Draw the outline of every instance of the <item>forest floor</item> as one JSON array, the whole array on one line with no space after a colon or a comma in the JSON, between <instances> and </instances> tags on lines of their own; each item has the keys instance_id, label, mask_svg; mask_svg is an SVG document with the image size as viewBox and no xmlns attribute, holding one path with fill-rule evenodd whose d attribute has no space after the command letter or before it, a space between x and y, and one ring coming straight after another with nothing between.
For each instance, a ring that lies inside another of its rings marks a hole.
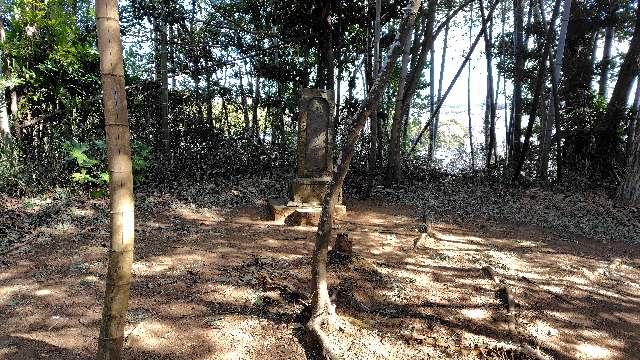
<instances>
[{"instance_id":1,"label":"forest floor","mask_svg":"<svg viewBox=\"0 0 640 360\"><path fill-rule=\"evenodd\" d=\"M335 347L348 359L529 359L521 350L527 346L556 359L640 359L640 251L637 238L626 238L640 232L637 209L617 208L606 196L496 189L470 190L439 184L432 193L378 190L370 200L346 200L348 215L336 224L336 231L347 233L354 243L355 257L351 263L330 266L330 288L337 306L340 327L329 331ZM264 199L283 189L267 181L249 180L231 185L187 187L168 196L142 189L137 193L136 256L125 344L126 359L317 359L302 327L308 296L308 286L315 227L277 225L267 220ZM47 196L22 199L0 196L0 359L92 359L95 352L104 287L105 257L108 241L108 203L58 191Z\"/></svg>"}]
</instances>

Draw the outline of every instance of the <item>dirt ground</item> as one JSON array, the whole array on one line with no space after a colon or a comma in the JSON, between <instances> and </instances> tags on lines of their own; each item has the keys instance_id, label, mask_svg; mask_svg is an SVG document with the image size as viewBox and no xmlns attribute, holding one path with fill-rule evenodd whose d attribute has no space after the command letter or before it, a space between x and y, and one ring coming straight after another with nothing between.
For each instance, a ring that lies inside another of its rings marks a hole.
<instances>
[{"instance_id":1,"label":"dirt ground","mask_svg":"<svg viewBox=\"0 0 640 360\"><path fill-rule=\"evenodd\" d=\"M347 201L348 216L337 223L337 231L346 232L354 243L356 256L352 263L331 265L330 289L335 300L340 326L329 334L346 359L528 359L519 349L528 346L554 359L640 359L640 254L638 246L551 233L539 227L518 227L505 223L467 221L464 226L435 222L427 234L417 211L409 206L386 206L373 202ZM169 204L160 197L138 197L136 255L125 346L126 359L317 359L314 348L307 343L301 324L306 309L314 228L279 225L267 221L263 205L236 209L205 209L189 203ZM106 201L80 201L42 225L32 221L48 205L23 203L16 199L2 198L10 225L31 221L34 225L23 230L0 255L0 359L92 359L95 352L104 286L105 258L109 238ZM506 294L490 275L489 267L507 288L516 308L510 313Z\"/></svg>"}]
</instances>

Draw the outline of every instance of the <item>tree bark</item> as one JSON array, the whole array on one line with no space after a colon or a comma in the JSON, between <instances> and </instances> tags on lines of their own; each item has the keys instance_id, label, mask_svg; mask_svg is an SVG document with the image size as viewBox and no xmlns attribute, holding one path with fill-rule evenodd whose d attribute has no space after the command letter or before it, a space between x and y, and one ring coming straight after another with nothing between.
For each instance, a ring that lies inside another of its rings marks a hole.
<instances>
[{"instance_id":1,"label":"tree bark","mask_svg":"<svg viewBox=\"0 0 640 360\"><path fill-rule=\"evenodd\" d=\"M318 57L317 72L316 87L334 91L335 85L334 74L335 70L333 48L333 33L330 20L331 10L331 0L319 0L317 5L320 11L319 18L320 18L320 22L318 34Z\"/></svg>"},{"instance_id":2,"label":"tree bark","mask_svg":"<svg viewBox=\"0 0 640 360\"><path fill-rule=\"evenodd\" d=\"M552 90L549 102L549 109L547 114L548 118L546 130L541 143L541 150L539 170L538 176L541 181L547 181L548 177L549 161L551 143L552 131L554 127L558 128L560 119L560 112L559 112L557 87L560 82L560 77L564 56L564 51L571 6L571 0L563 0L563 10L560 22L560 31L558 37L556 50L552 70ZM559 149L561 145L561 135L559 131L556 131L556 144ZM556 165L560 161L560 157L556 156ZM557 165L555 169L560 169Z\"/></svg>"},{"instance_id":3,"label":"tree bark","mask_svg":"<svg viewBox=\"0 0 640 360\"><path fill-rule=\"evenodd\" d=\"M398 81L394 113L392 122L388 164L387 166L386 185L389 186L400 181L401 161L401 143L403 104L410 57L411 37L411 30L405 34L402 42L403 46L400 71L400 76Z\"/></svg>"},{"instance_id":4,"label":"tree bark","mask_svg":"<svg viewBox=\"0 0 640 360\"><path fill-rule=\"evenodd\" d=\"M170 148L169 143L169 132L168 115L169 111L168 96L168 73L167 32L167 21L164 19L160 19L161 23L158 30L159 41L160 80L161 84L160 101L162 148L165 165L168 164Z\"/></svg>"},{"instance_id":5,"label":"tree bark","mask_svg":"<svg viewBox=\"0 0 640 360\"><path fill-rule=\"evenodd\" d=\"M247 98L244 86L243 72L246 71L246 65L243 60L243 66L239 70L239 83L242 109L244 125L244 130L245 134L249 134L251 126L248 107Z\"/></svg>"},{"instance_id":6,"label":"tree bark","mask_svg":"<svg viewBox=\"0 0 640 360\"><path fill-rule=\"evenodd\" d=\"M486 150L485 165L488 170L490 168L492 152L495 146L496 138L495 130L496 110L496 105L494 99L494 88L492 54L492 28L493 22L489 20L489 30L484 32L486 68L487 74L486 79L487 89L485 105L486 109L485 114L485 146ZM480 2L480 10L483 21L486 21L482 2Z\"/></svg>"},{"instance_id":7,"label":"tree bark","mask_svg":"<svg viewBox=\"0 0 640 360\"><path fill-rule=\"evenodd\" d=\"M108 162L110 177L111 242L106 280L105 299L102 314L97 356L98 360L120 359L128 304L134 246L134 209L133 182L126 96L118 9L116 0L96 0L96 14L105 121Z\"/></svg>"},{"instance_id":8,"label":"tree bark","mask_svg":"<svg viewBox=\"0 0 640 360\"><path fill-rule=\"evenodd\" d=\"M633 115L627 128L626 132L627 136L625 148L625 159L629 159L632 153L633 146L636 130L635 130L638 125L638 120L640 117L640 76L638 76L636 82L636 86L633 104L632 107Z\"/></svg>"},{"instance_id":9,"label":"tree bark","mask_svg":"<svg viewBox=\"0 0 640 360\"><path fill-rule=\"evenodd\" d=\"M372 182L377 169L378 155L378 130L379 126L378 121L378 100L374 104L370 117L370 142L368 162L368 171L370 184L368 188L371 188ZM381 23L380 19L381 15L381 0L376 0L375 7L374 34L373 70L373 78L377 78L380 69L381 61L380 43L381 33Z\"/></svg>"},{"instance_id":10,"label":"tree bark","mask_svg":"<svg viewBox=\"0 0 640 360\"><path fill-rule=\"evenodd\" d=\"M514 26L513 38L514 60L513 98L513 117L510 134L511 138L509 147L510 151L509 157L510 161L515 161L516 158L515 154L520 153L521 137L522 107L522 88L523 82L525 61L524 56L526 46L523 42L523 5L522 0L513 0Z\"/></svg>"},{"instance_id":11,"label":"tree bark","mask_svg":"<svg viewBox=\"0 0 640 360\"><path fill-rule=\"evenodd\" d=\"M256 70L255 75L253 91L252 108L253 106L252 121L252 138L255 140L259 140L259 130L260 132L258 114L261 98L260 82L260 78Z\"/></svg>"},{"instance_id":12,"label":"tree bark","mask_svg":"<svg viewBox=\"0 0 640 360\"><path fill-rule=\"evenodd\" d=\"M5 86L0 86L0 133L1 137L0 139L2 143L7 143L12 141L12 136L9 121L7 106ZM7 75L3 68L5 64L6 57L3 51L0 49L0 80L4 80L3 78ZM0 26L0 45L4 43L5 39L5 35L4 22ZM0 20L2 20L2 16L0 16Z\"/></svg>"},{"instance_id":13,"label":"tree bark","mask_svg":"<svg viewBox=\"0 0 640 360\"><path fill-rule=\"evenodd\" d=\"M334 221L334 209L338 199L338 195L346 177L358 138L375 104L381 96L387 83L391 71L401 52L407 45L407 38L406 34L410 32L415 21L416 14L420 5L420 0L411 0L410 5L407 7L387 61L379 73L366 98L360 105L350 124L352 124L341 152L340 162L333 174L323 201L322 211L316 235L315 247L313 253L311 278L312 276L312 315L307 327L314 336L323 346L326 355L333 359L338 359L337 355L331 350L326 337L320 327L322 323L328 321L335 312L329 296L327 284L327 254L329 242L332 236L332 229Z\"/></svg>"},{"instance_id":14,"label":"tree bark","mask_svg":"<svg viewBox=\"0 0 640 360\"><path fill-rule=\"evenodd\" d=\"M467 65L468 70L467 93L467 113L468 121L469 141L470 149L471 163L472 173L475 173L476 166L475 159L475 154L473 140L473 130L472 125L471 106L471 66L469 62ZM473 10L473 5L470 6L469 29L468 33L469 37L469 44L471 49L472 43L472 34L473 24L472 20Z\"/></svg>"},{"instance_id":15,"label":"tree bark","mask_svg":"<svg viewBox=\"0 0 640 360\"><path fill-rule=\"evenodd\" d=\"M439 103L442 99L443 82L444 78L446 60L446 56L448 45L449 25L448 22L445 26L440 66L438 80L437 100ZM430 144L429 151L430 153L429 158L433 158L435 155L437 143L437 136L439 124L439 114L436 114L431 127L430 136Z\"/></svg>"},{"instance_id":16,"label":"tree bark","mask_svg":"<svg viewBox=\"0 0 640 360\"><path fill-rule=\"evenodd\" d=\"M494 12L500 0L495 0L490 9L485 20L482 24L480 32L478 33L465 57L444 94L438 103L430 117L423 127L421 131L413 142L412 146L408 153L409 154L413 153L421 140L424 134L431 125L434 119L438 114L445 100L469 61L478 43L486 30L486 21L492 18Z\"/></svg>"},{"instance_id":17,"label":"tree bark","mask_svg":"<svg viewBox=\"0 0 640 360\"><path fill-rule=\"evenodd\" d=\"M429 74L430 78L429 87L429 103L430 109L429 113L431 117L434 114L435 102L435 53L433 47L430 51L430 65ZM436 144L433 142L433 138L430 137L429 147L428 152L428 157L429 163L433 163L436 148ZM470 37L470 43L471 41L471 35Z\"/></svg>"},{"instance_id":18,"label":"tree bark","mask_svg":"<svg viewBox=\"0 0 640 360\"><path fill-rule=\"evenodd\" d=\"M628 51L620 68L615 86L604 117L596 127L595 131L596 135L595 152L597 165L601 175L605 178L612 176L615 168L615 159L619 144L619 138L617 134L621 121L625 116L625 112L628 98L632 87L633 81L639 69L640 53L640 6L636 6L636 22L634 32L629 47Z\"/></svg>"},{"instance_id":19,"label":"tree bark","mask_svg":"<svg viewBox=\"0 0 640 360\"><path fill-rule=\"evenodd\" d=\"M552 13L551 18L546 30L545 41L543 48L543 52L538 64L538 69L529 119L526 130L524 143L518 156L513 173L513 177L512 179L514 182L518 180L526 159L526 156L529 149L534 123L540 106L544 85L544 81L547 68L547 63L549 59L551 44L553 40L554 27L559 11L561 0L556 0Z\"/></svg>"},{"instance_id":20,"label":"tree bark","mask_svg":"<svg viewBox=\"0 0 640 360\"><path fill-rule=\"evenodd\" d=\"M606 21L607 21L608 25L605 29L605 33L602 59L600 63L600 71L598 95L604 98L607 98L607 93L609 78L609 73L611 61L611 49L613 44L614 36L613 19L616 10L615 1L617 0L610 0L610 6Z\"/></svg>"}]
</instances>

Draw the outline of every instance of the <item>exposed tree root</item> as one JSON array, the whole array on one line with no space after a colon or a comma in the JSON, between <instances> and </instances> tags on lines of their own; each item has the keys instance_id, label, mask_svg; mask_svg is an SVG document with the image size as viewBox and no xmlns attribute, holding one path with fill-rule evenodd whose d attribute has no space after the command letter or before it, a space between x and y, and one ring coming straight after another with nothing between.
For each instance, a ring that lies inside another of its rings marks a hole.
<instances>
[{"instance_id":1,"label":"exposed tree root","mask_svg":"<svg viewBox=\"0 0 640 360\"><path fill-rule=\"evenodd\" d=\"M330 340L326 334L321 328L324 323L331 325L335 320L335 314L330 314L332 315L326 313L314 316L309 320L306 326L307 330L312 338L318 345L321 350L324 357L329 360L339 360L340 358L336 352L332 349Z\"/></svg>"},{"instance_id":2,"label":"exposed tree root","mask_svg":"<svg viewBox=\"0 0 640 360\"><path fill-rule=\"evenodd\" d=\"M541 350L533 348L533 347L527 344L522 344L520 347L520 351L527 355L528 356L536 359L537 360L553 360L553 357L550 356L541 351Z\"/></svg>"},{"instance_id":3,"label":"exposed tree root","mask_svg":"<svg viewBox=\"0 0 640 360\"><path fill-rule=\"evenodd\" d=\"M553 358L543 353L542 351L522 342L517 335L518 335L516 316L516 309L514 297L512 292L506 284L491 267L487 265L482 268L491 278L494 282L499 287L499 291L503 297L508 307L509 332L515 340L519 342L518 346L518 350L523 353L538 360L548 360Z\"/></svg>"}]
</instances>

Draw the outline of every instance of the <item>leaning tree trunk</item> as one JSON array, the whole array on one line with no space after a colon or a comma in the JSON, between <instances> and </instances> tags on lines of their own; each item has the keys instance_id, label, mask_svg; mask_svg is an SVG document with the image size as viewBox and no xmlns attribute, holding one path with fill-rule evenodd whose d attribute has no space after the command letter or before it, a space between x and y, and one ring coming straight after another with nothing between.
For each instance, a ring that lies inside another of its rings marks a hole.
<instances>
[{"instance_id":1,"label":"leaning tree trunk","mask_svg":"<svg viewBox=\"0 0 640 360\"><path fill-rule=\"evenodd\" d=\"M525 133L525 138L520 152L514 164L515 165L512 178L515 183L518 180L526 159L528 150L529 150L534 123L540 106L540 102L543 94L544 81L551 48L551 44L553 40L554 27L559 11L561 0L556 0L546 32L543 49L543 53L539 61L531 109L529 118Z\"/></svg>"},{"instance_id":2,"label":"leaning tree trunk","mask_svg":"<svg viewBox=\"0 0 640 360\"><path fill-rule=\"evenodd\" d=\"M106 282L105 299L102 314L97 359L120 359L129 295L134 246L134 208L133 183L129 129L123 65L122 49L117 0L96 0L96 15L101 74L110 183L111 242Z\"/></svg>"},{"instance_id":3,"label":"leaning tree trunk","mask_svg":"<svg viewBox=\"0 0 640 360\"><path fill-rule=\"evenodd\" d=\"M393 44L387 61L381 70L368 93L366 98L360 105L351 122L352 126L346 137L346 140L341 152L341 160L336 170L333 174L323 201L322 211L316 235L315 248L313 253L312 276L312 315L307 326L310 332L323 347L326 356L333 359L338 359L338 355L331 350L327 337L321 328L321 324L330 321L335 313L329 296L327 282L327 255L329 242L332 236L332 230L334 219L334 209L338 199L338 195L346 177L359 135L376 103L380 98L388 81L390 73L401 52L407 45L408 38L406 34L410 32L415 21L416 14L420 5L420 0L411 0L404 16Z\"/></svg>"},{"instance_id":4,"label":"leaning tree trunk","mask_svg":"<svg viewBox=\"0 0 640 360\"><path fill-rule=\"evenodd\" d=\"M639 68L640 52L640 5L637 5L636 12L636 22L634 32L629 47L628 51L620 68L615 86L604 117L596 127L595 157L597 169L603 177L607 178L613 175L615 158L619 143L618 131L621 121L625 116L626 105L632 86L634 78L638 72Z\"/></svg>"},{"instance_id":5,"label":"leaning tree trunk","mask_svg":"<svg viewBox=\"0 0 640 360\"><path fill-rule=\"evenodd\" d=\"M431 113L429 118L416 138L413 142L408 154L412 154L416 149L424 134L429 128L431 126L434 119L438 115L441 108L456 82L469 61L478 43L486 30L487 21L491 19L496 8L500 0L495 0L482 24L480 32L477 35L466 55L453 78L442 97L434 109L433 113Z\"/></svg>"},{"instance_id":6,"label":"leaning tree trunk","mask_svg":"<svg viewBox=\"0 0 640 360\"><path fill-rule=\"evenodd\" d=\"M387 187L400 181L401 146L402 120L404 95L410 57L411 37L411 32L404 33L403 46L403 50L401 62L400 76L398 81L395 108L392 123L390 144L389 149L389 156L387 168L386 181Z\"/></svg>"}]
</instances>

